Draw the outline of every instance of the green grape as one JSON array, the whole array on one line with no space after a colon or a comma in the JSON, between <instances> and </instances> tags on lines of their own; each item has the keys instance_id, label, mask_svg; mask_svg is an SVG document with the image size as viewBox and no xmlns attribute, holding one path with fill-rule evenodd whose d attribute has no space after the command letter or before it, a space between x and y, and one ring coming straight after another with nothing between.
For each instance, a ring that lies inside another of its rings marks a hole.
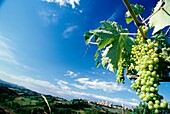
<instances>
[{"instance_id":1,"label":"green grape","mask_svg":"<svg viewBox=\"0 0 170 114\"><path fill-rule=\"evenodd\" d=\"M151 92L154 92L155 90L154 86L153 88L152 86L150 89Z\"/></svg>"},{"instance_id":2,"label":"green grape","mask_svg":"<svg viewBox=\"0 0 170 114\"><path fill-rule=\"evenodd\" d=\"M157 109L155 109L155 114L158 114L159 112L159 110Z\"/></svg>"},{"instance_id":3,"label":"green grape","mask_svg":"<svg viewBox=\"0 0 170 114\"><path fill-rule=\"evenodd\" d=\"M140 33L140 31L138 31L138 34L136 38L136 45L133 45L132 48L132 52L131 50L132 56L131 54L130 58L132 62L131 65L130 70L135 70L137 73L138 77L133 83L131 87L136 91L136 95L139 95L139 98L144 102L148 103L148 108L152 110L155 110L155 113L159 113L159 109L162 108L166 108L168 104L165 100L165 102L161 102L161 101L163 98L162 96L158 94L158 87L159 83L158 78L159 80L160 75L158 70L160 61L160 57L164 57L164 59L168 57L167 51L166 49L162 49L162 53L160 54L156 53L158 52L158 43L155 42L150 39L147 39L145 42L144 40ZM147 27L142 27L142 29L145 31L143 32L147 32ZM170 49L169 50L170 52Z\"/></svg>"},{"instance_id":4,"label":"green grape","mask_svg":"<svg viewBox=\"0 0 170 114\"><path fill-rule=\"evenodd\" d=\"M159 85L155 83L154 86L155 87L157 87Z\"/></svg>"},{"instance_id":5,"label":"green grape","mask_svg":"<svg viewBox=\"0 0 170 114\"><path fill-rule=\"evenodd\" d=\"M159 108L159 104L154 104L154 108L157 109Z\"/></svg>"},{"instance_id":6,"label":"green grape","mask_svg":"<svg viewBox=\"0 0 170 114\"><path fill-rule=\"evenodd\" d=\"M148 108L151 110L153 110L153 106L149 105Z\"/></svg>"},{"instance_id":7,"label":"green grape","mask_svg":"<svg viewBox=\"0 0 170 114\"><path fill-rule=\"evenodd\" d=\"M156 75L156 71L154 71L150 74L155 77Z\"/></svg>"},{"instance_id":8,"label":"green grape","mask_svg":"<svg viewBox=\"0 0 170 114\"><path fill-rule=\"evenodd\" d=\"M150 96L153 97L155 96L154 93L150 93Z\"/></svg>"},{"instance_id":9,"label":"green grape","mask_svg":"<svg viewBox=\"0 0 170 114\"><path fill-rule=\"evenodd\" d=\"M118 64L118 69L117 73L116 77L117 75L117 80L115 80L119 83L124 83L124 67L123 69L124 60L121 59L123 58L120 58Z\"/></svg>"},{"instance_id":10,"label":"green grape","mask_svg":"<svg viewBox=\"0 0 170 114\"><path fill-rule=\"evenodd\" d=\"M165 109L166 107L167 109L168 103L169 102L164 101L160 103L160 107Z\"/></svg>"},{"instance_id":11,"label":"green grape","mask_svg":"<svg viewBox=\"0 0 170 114\"><path fill-rule=\"evenodd\" d=\"M150 101L149 100L148 105L153 106L154 105L152 101Z\"/></svg>"},{"instance_id":12,"label":"green grape","mask_svg":"<svg viewBox=\"0 0 170 114\"><path fill-rule=\"evenodd\" d=\"M157 100L154 102L159 105L161 103L159 102L161 101Z\"/></svg>"},{"instance_id":13,"label":"green grape","mask_svg":"<svg viewBox=\"0 0 170 114\"><path fill-rule=\"evenodd\" d=\"M146 82L143 78L141 81L141 85L145 85Z\"/></svg>"},{"instance_id":14,"label":"green grape","mask_svg":"<svg viewBox=\"0 0 170 114\"><path fill-rule=\"evenodd\" d=\"M155 79L153 77L149 79L151 80L150 81L154 82Z\"/></svg>"},{"instance_id":15,"label":"green grape","mask_svg":"<svg viewBox=\"0 0 170 114\"><path fill-rule=\"evenodd\" d=\"M146 91L147 92L151 91L150 90L147 86Z\"/></svg>"},{"instance_id":16,"label":"green grape","mask_svg":"<svg viewBox=\"0 0 170 114\"><path fill-rule=\"evenodd\" d=\"M153 69L153 65L150 65L148 66L150 71L154 70Z\"/></svg>"},{"instance_id":17,"label":"green grape","mask_svg":"<svg viewBox=\"0 0 170 114\"><path fill-rule=\"evenodd\" d=\"M158 63L159 61L159 60L156 56L154 59L154 62Z\"/></svg>"}]
</instances>

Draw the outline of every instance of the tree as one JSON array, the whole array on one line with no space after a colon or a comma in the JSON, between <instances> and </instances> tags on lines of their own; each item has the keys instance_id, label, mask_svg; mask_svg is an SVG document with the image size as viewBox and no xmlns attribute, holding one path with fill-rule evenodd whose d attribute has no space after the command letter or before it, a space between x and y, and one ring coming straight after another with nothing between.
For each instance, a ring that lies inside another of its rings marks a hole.
<instances>
[{"instance_id":1,"label":"tree","mask_svg":"<svg viewBox=\"0 0 170 114\"><path fill-rule=\"evenodd\" d=\"M136 80L132 82L131 88L135 90L140 99L147 104L150 110L155 110L154 114L155 113L159 113L159 111L168 107L168 103L166 101L162 101L163 97L158 92L158 86L160 85L160 81L170 81L170 78L168 77L170 69L170 46L168 40L170 28L167 27L170 25L170 0L161 0L157 3L155 8L153 10L152 14L144 19L141 15L144 11L144 7L141 5L135 4L130 4L128 0L123 0L124 3L128 10L125 15L127 24L130 24L133 20L137 28L137 33L131 33L116 22L108 21L101 21L102 26L94 30L89 31L84 33L85 41L86 45L92 44L97 46L97 50L94 56L96 63L96 67L102 66L113 72L117 71L117 83L124 83L124 69L128 77ZM150 37L148 34L148 30L152 30L152 35Z\"/></svg>"}]
</instances>

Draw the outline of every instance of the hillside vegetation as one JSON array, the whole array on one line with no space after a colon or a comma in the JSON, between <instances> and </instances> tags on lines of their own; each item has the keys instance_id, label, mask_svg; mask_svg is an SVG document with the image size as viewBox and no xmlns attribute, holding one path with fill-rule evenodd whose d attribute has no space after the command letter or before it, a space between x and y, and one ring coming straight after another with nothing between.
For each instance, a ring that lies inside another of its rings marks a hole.
<instances>
[{"instance_id":1,"label":"hillside vegetation","mask_svg":"<svg viewBox=\"0 0 170 114\"><path fill-rule=\"evenodd\" d=\"M1 81L0 82L0 114L50 114L49 108L46 103L44 99L42 98L41 94L35 92L16 85ZM109 106L98 104L95 102L85 100L81 99L74 99L69 101L65 99L57 97L54 97L50 95L44 95L48 102L50 107L51 111L52 114L118 114L122 113L122 111L126 114L130 113L132 111L130 110L124 109L120 106L115 106L111 105Z\"/></svg>"}]
</instances>

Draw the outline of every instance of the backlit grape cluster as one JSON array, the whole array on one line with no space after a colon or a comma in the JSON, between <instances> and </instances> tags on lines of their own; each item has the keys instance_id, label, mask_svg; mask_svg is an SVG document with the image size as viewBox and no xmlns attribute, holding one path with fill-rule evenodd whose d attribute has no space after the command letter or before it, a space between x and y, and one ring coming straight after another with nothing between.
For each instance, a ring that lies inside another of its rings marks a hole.
<instances>
[{"instance_id":1,"label":"backlit grape cluster","mask_svg":"<svg viewBox=\"0 0 170 114\"><path fill-rule=\"evenodd\" d=\"M145 41L141 35L139 31L138 34L136 41L137 45L133 45L132 47L132 51L131 60L134 62L130 65L129 70L133 70L137 72L137 74L136 75L140 76L133 82L132 83L131 88L135 90L136 92L136 93L143 102L147 102L148 104L148 108L152 110L155 110L155 113L159 113L159 109L163 109L167 108L168 103L165 101L161 101L163 98L163 96L159 95L158 92L159 79L160 77L157 71L158 71L159 65L159 56L157 53L158 47L158 43L155 42L150 39L149 39ZM147 28L145 27L143 27L143 31L146 32L147 32Z\"/></svg>"},{"instance_id":2,"label":"backlit grape cluster","mask_svg":"<svg viewBox=\"0 0 170 114\"><path fill-rule=\"evenodd\" d=\"M124 63L124 59L123 61L121 57L118 62L118 69L116 77L117 76L116 82L117 81L119 83L124 83L124 69L123 65Z\"/></svg>"}]
</instances>

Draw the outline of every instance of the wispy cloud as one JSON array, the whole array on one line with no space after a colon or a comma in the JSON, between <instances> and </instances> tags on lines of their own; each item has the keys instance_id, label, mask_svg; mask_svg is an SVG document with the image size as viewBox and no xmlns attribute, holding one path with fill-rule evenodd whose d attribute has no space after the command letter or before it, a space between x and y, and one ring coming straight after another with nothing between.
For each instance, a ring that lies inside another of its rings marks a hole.
<instances>
[{"instance_id":1,"label":"wispy cloud","mask_svg":"<svg viewBox=\"0 0 170 114\"><path fill-rule=\"evenodd\" d=\"M84 85L81 85L77 84L73 83L75 84L70 84L73 86L77 88L83 90L88 88Z\"/></svg>"},{"instance_id":2,"label":"wispy cloud","mask_svg":"<svg viewBox=\"0 0 170 114\"><path fill-rule=\"evenodd\" d=\"M17 58L16 54L17 55L16 53L15 55L15 50L16 50L12 45L12 41L11 41L7 38L1 35L0 36L0 61L3 61L7 63L16 67L21 68L27 70L33 70L33 69L26 65L20 62L19 61Z\"/></svg>"},{"instance_id":3,"label":"wispy cloud","mask_svg":"<svg viewBox=\"0 0 170 114\"><path fill-rule=\"evenodd\" d=\"M91 80L88 78L79 78L74 81L76 81L80 83L84 88L99 89L100 89L106 92L107 91L108 92L123 91L129 91L127 88L121 85L119 85L115 82L111 82L101 81L97 80L99 79Z\"/></svg>"},{"instance_id":4,"label":"wispy cloud","mask_svg":"<svg viewBox=\"0 0 170 114\"><path fill-rule=\"evenodd\" d=\"M43 24L47 24L45 25L52 24L57 24L58 22L59 15L58 14L56 10L46 9L48 10L41 10L39 13L39 14L42 18L43 20Z\"/></svg>"},{"instance_id":5,"label":"wispy cloud","mask_svg":"<svg viewBox=\"0 0 170 114\"><path fill-rule=\"evenodd\" d=\"M79 73L72 72L74 71L67 70L66 74L64 74L64 76L68 76L72 78L78 77L77 76L81 73L77 72Z\"/></svg>"},{"instance_id":6,"label":"wispy cloud","mask_svg":"<svg viewBox=\"0 0 170 114\"><path fill-rule=\"evenodd\" d=\"M66 86L68 85L68 82L61 80L56 80L57 83L60 89L61 88L63 90L70 90L70 87Z\"/></svg>"},{"instance_id":7,"label":"wispy cloud","mask_svg":"<svg viewBox=\"0 0 170 114\"><path fill-rule=\"evenodd\" d=\"M55 92L52 91L56 91L56 89L55 85L52 84L46 81L35 79L32 78L28 76L16 75L10 74L5 72L1 72L0 70L0 79L1 79L8 82L22 86L32 90L38 92L46 94L53 94L53 96Z\"/></svg>"},{"instance_id":8,"label":"wispy cloud","mask_svg":"<svg viewBox=\"0 0 170 114\"><path fill-rule=\"evenodd\" d=\"M91 68L91 69L89 73L89 74L100 75L101 76L113 74L113 71L112 73L109 71L104 69L104 71L102 68L102 70L92 67Z\"/></svg>"},{"instance_id":9,"label":"wispy cloud","mask_svg":"<svg viewBox=\"0 0 170 114\"><path fill-rule=\"evenodd\" d=\"M120 6L115 9L117 10L114 10L114 11L110 17L109 16L108 20L115 21L118 17L119 19L120 13L121 15L123 10L124 10L124 6L122 9L122 5L120 5Z\"/></svg>"},{"instance_id":10,"label":"wispy cloud","mask_svg":"<svg viewBox=\"0 0 170 114\"><path fill-rule=\"evenodd\" d=\"M132 102L137 102L135 103L139 102L139 100L134 98L131 99Z\"/></svg>"},{"instance_id":11,"label":"wispy cloud","mask_svg":"<svg viewBox=\"0 0 170 114\"><path fill-rule=\"evenodd\" d=\"M80 0L42 0L42 1L55 3L59 4L61 6L66 6L66 4L70 4L72 7L74 9L76 5L79 5Z\"/></svg>"},{"instance_id":12,"label":"wispy cloud","mask_svg":"<svg viewBox=\"0 0 170 114\"><path fill-rule=\"evenodd\" d=\"M65 29L63 33L64 38L68 38L68 37L71 33L72 32L78 28L78 26L76 25L72 25L74 26L70 26Z\"/></svg>"},{"instance_id":13,"label":"wispy cloud","mask_svg":"<svg viewBox=\"0 0 170 114\"><path fill-rule=\"evenodd\" d=\"M9 40L3 36L1 34L0 37L0 58L1 60L15 64L19 64L16 60L15 54L13 53L14 49L11 45L10 47L10 40Z\"/></svg>"},{"instance_id":14,"label":"wispy cloud","mask_svg":"<svg viewBox=\"0 0 170 114\"><path fill-rule=\"evenodd\" d=\"M119 98L112 98L104 96L92 94L84 94L84 96L86 96L98 99L110 102L112 102L114 105L115 103L121 105L123 104L125 106L129 106L127 107L132 106L136 106L140 103L138 102L134 101L136 102L127 99Z\"/></svg>"},{"instance_id":15,"label":"wispy cloud","mask_svg":"<svg viewBox=\"0 0 170 114\"><path fill-rule=\"evenodd\" d=\"M105 96L89 93L77 91L73 91L70 87L70 89L60 87L64 85L69 85L69 83L65 81L59 80L58 81L57 85L50 83L50 82L37 79L35 79L29 76L24 76L14 75L4 72L0 72L0 79L4 80L5 81L19 85L27 88L40 93L45 94L50 94L56 96L62 97L70 99L76 98L80 98L90 100L96 99L101 101L103 100L114 103L115 104L123 104L129 106L135 106L139 104L138 100L134 99L130 99L116 98L112 98ZM85 78L84 80L86 80Z\"/></svg>"}]
</instances>

